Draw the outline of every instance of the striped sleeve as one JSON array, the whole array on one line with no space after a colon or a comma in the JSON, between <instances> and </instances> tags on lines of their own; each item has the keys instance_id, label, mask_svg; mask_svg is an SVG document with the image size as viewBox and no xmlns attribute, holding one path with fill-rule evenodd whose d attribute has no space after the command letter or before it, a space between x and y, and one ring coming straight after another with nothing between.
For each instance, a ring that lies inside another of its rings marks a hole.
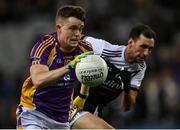
<instances>
[{"instance_id":1,"label":"striped sleeve","mask_svg":"<svg viewBox=\"0 0 180 130\"><path fill-rule=\"evenodd\" d=\"M83 39L86 41L90 42L92 45L94 53L97 55L108 57L120 57L122 55L122 51L123 47L121 46L119 46L112 44L109 42L105 40L101 39L94 38L92 37L87 36Z\"/></svg>"},{"instance_id":2,"label":"striped sleeve","mask_svg":"<svg viewBox=\"0 0 180 130\"><path fill-rule=\"evenodd\" d=\"M131 82L131 86L132 88L136 88L138 91L140 87L143 79L144 79L144 77L146 69L146 64L144 61L142 64L138 64L140 71L132 77Z\"/></svg>"},{"instance_id":3,"label":"striped sleeve","mask_svg":"<svg viewBox=\"0 0 180 130\"><path fill-rule=\"evenodd\" d=\"M40 39L34 46L32 50L30 55L31 61L31 65L34 64L42 64L47 65L48 59L49 54L53 48L53 43L54 45L55 40L53 36L48 36L50 35L46 36L45 36Z\"/></svg>"},{"instance_id":4,"label":"striped sleeve","mask_svg":"<svg viewBox=\"0 0 180 130\"><path fill-rule=\"evenodd\" d=\"M92 37L87 36L83 38L85 39L84 40L90 43L91 43L94 53L94 54L99 55L103 54L102 53L105 42L105 41L101 39L97 39Z\"/></svg>"}]
</instances>

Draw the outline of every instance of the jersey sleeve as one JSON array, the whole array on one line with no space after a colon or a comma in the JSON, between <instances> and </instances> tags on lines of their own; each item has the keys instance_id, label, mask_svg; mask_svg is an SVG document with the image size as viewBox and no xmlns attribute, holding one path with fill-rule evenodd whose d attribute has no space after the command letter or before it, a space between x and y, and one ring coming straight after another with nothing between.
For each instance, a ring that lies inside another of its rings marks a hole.
<instances>
[{"instance_id":1,"label":"jersey sleeve","mask_svg":"<svg viewBox=\"0 0 180 130\"><path fill-rule=\"evenodd\" d=\"M101 39L97 39L92 37L87 36L83 39L86 41L90 43L91 43L93 50L95 55L101 55L104 47L105 45L105 41Z\"/></svg>"},{"instance_id":2,"label":"jersey sleeve","mask_svg":"<svg viewBox=\"0 0 180 130\"><path fill-rule=\"evenodd\" d=\"M45 36L42 38L36 43L31 51L30 57L31 61L31 65L34 64L39 64L48 65L48 58L51 51L53 47L53 44L55 40L54 37L50 36Z\"/></svg>"},{"instance_id":3,"label":"jersey sleeve","mask_svg":"<svg viewBox=\"0 0 180 130\"><path fill-rule=\"evenodd\" d=\"M116 45L114 45L102 39L98 39L93 37L86 36L85 38L84 36L84 40L91 43L93 48L94 54L97 55L103 56L101 55L106 55L106 53L110 54L108 53L114 53L114 51L119 50L120 47ZM111 51L112 49L113 51Z\"/></svg>"},{"instance_id":4,"label":"jersey sleeve","mask_svg":"<svg viewBox=\"0 0 180 130\"><path fill-rule=\"evenodd\" d=\"M144 62L143 67L142 65L140 71L133 76L131 80L131 87L137 89L138 91L140 87L143 79L144 79L144 77L146 69L146 65Z\"/></svg>"}]
</instances>

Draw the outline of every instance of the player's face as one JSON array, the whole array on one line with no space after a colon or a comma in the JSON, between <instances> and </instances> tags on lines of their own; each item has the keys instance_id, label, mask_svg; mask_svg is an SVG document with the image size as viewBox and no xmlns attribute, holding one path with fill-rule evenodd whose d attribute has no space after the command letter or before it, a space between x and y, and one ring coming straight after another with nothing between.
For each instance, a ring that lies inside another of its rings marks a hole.
<instances>
[{"instance_id":1,"label":"player's face","mask_svg":"<svg viewBox=\"0 0 180 130\"><path fill-rule=\"evenodd\" d=\"M62 47L67 48L73 48L77 46L82 34L82 30L84 26L84 22L74 17L70 17L66 19L65 19L63 23L64 24L60 24L56 25L58 34L58 38L60 42L62 45Z\"/></svg>"},{"instance_id":2,"label":"player's face","mask_svg":"<svg viewBox=\"0 0 180 130\"><path fill-rule=\"evenodd\" d=\"M141 62L143 61L151 54L152 50L154 47L155 42L153 38L148 38L144 36L141 34L139 38L135 40L131 39L129 39L128 43L130 47L131 53L131 59L132 57L131 61L136 62Z\"/></svg>"}]
</instances>

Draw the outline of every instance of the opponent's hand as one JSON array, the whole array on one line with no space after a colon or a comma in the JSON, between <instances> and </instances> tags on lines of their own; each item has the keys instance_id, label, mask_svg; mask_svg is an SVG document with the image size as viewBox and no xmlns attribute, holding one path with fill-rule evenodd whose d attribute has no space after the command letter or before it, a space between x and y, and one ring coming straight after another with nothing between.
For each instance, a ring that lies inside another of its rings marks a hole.
<instances>
[{"instance_id":1,"label":"opponent's hand","mask_svg":"<svg viewBox=\"0 0 180 130\"><path fill-rule=\"evenodd\" d=\"M83 109L86 99L82 98L78 96L73 100L73 101L71 105L69 116L69 120L70 122L77 113L79 111Z\"/></svg>"},{"instance_id":2,"label":"opponent's hand","mask_svg":"<svg viewBox=\"0 0 180 130\"><path fill-rule=\"evenodd\" d=\"M76 64L82 60L80 59L87 57L87 55L92 55L93 53L93 51L88 51L90 52L85 52L75 57L75 59L71 61L67 64L67 68L71 70L75 68Z\"/></svg>"}]
</instances>

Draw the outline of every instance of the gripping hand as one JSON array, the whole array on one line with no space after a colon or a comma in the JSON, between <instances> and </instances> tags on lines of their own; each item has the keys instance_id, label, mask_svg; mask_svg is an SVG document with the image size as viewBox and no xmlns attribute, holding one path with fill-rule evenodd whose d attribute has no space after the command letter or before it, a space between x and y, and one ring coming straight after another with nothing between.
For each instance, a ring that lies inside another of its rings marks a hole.
<instances>
[{"instance_id":1,"label":"gripping hand","mask_svg":"<svg viewBox=\"0 0 180 130\"><path fill-rule=\"evenodd\" d=\"M86 99L82 98L78 96L73 100L72 107L77 106L77 109L78 111L83 109Z\"/></svg>"},{"instance_id":2,"label":"gripping hand","mask_svg":"<svg viewBox=\"0 0 180 130\"><path fill-rule=\"evenodd\" d=\"M85 52L75 57L75 59L71 61L67 64L67 68L71 70L75 68L76 64L82 60L80 59L87 57L87 55L92 55L93 53L93 51L88 51L90 52Z\"/></svg>"},{"instance_id":3,"label":"gripping hand","mask_svg":"<svg viewBox=\"0 0 180 130\"><path fill-rule=\"evenodd\" d=\"M86 99L82 98L78 96L73 100L71 107L69 115L69 120L70 122L77 113L79 111L83 109Z\"/></svg>"}]
</instances>

